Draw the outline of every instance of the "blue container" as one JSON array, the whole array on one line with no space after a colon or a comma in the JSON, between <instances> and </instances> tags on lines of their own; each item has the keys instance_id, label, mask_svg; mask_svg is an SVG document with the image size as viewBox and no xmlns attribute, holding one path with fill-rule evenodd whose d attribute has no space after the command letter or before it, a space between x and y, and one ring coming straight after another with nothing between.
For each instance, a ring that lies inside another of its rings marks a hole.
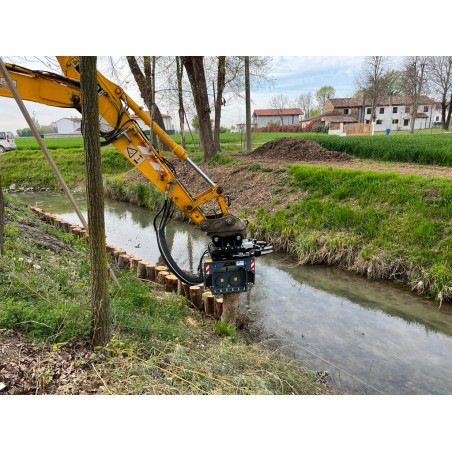
<instances>
[{"instance_id":1,"label":"blue container","mask_svg":"<svg viewBox=\"0 0 452 452\"><path fill-rule=\"evenodd\" d=\"M389 135L390 133L390 129L386 129L386 135Z\"/></svg>"}]
</instances>

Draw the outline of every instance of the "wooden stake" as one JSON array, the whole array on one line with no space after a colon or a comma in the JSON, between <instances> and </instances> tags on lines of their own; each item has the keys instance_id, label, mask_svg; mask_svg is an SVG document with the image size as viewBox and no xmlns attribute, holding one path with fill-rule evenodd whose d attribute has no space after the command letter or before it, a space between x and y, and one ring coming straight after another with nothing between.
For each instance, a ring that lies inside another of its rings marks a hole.
<instances>
[{"instance_id":1,"label":"wooden stake","mask_svg":"<svg viewBox=\"0 0 452 452\"><path fill-rule=\"evenodd\" d=\"M190 295L190 287L187 283L183 282L181 283L182 287L182 292L185 297L190 301L191 300Z\"/></svg>"},{"instance_id":2,"label":"wooden stake","mask_svg":"<svg viewBox=\"0 0 452 452\"><path fill-rule=\"evenodd\" d=\"M202 310L203 306L202 295L201 287L196 285L195 286L191 286L189 287L190 297L192 304L200 310Z\"/></svg>"},{"instance_id":3,"label":"wooden stake","mask_svg":"<svg viewBox=\"0 0 452 452\"><path fill-rule=\"evenodd\" d=\"M131 271L135 271L137 270L138 262L142 261L141 260L141 258L136 257L132 257L134 258L131 258Z\"/></svg>"},{"instance_id":4,"label":"wooden stake","mask_svg":"<svg viewBox=\"0 0 452 452\"><path fill-rule=\"evenodd\" d=\"M139 261L137 265L137 278L144 279L146 279L147 273L146 268L147 262L143 261Z\"/></svg>"},{"instance_id":5,"label":"wooden stake","mask_svg":"<svg viewBox=\"0 0 452 452\"><path fill-rule=\"evenodd\" d=\"M210 291L206 291L202 294L202 298L204 307L205 314L210 316L214 316L215 308L215 298L211 292Z\"/></svg>"},{"instance_id":6,"label":"wooden stake","mask_svg":"<svg viewBox=\"0 0 452 452\"><path fill-rule=\"evenodd\" d=\"M161 271L157 274L156 279L156 283L157 283L161 285L165 285L165 277L169 275L170 273L166 271Z\"/></svg>"},{"instance_id":7,"label":"wooden stake","mask_svg":"<svg viewBox=\"0 0 452 452\"><path fill-rule=\"evenodd\" d=\"M125 269L130 267L130 256L126 254L120 254L118 257L118 267L122 269Z\"/></svg>"},{"instance_id":8,"label":"wooden stake","mask_svg":"<svg viewBox=\"0 0 452 452\"><path fill-rule=\"evenodd\" d=\"M165 286L167 291L176 293L177 292L178 278L174 275L170 274L165 277Z\"/></svg>"},{"instance_id":9,"label":"wooden stake","mask_svg":"<svg viewBox=\"0 0 452 452\"><path fill-rule=\"evenodd\" d=\"M155 273L156 266L153 264L147 264L146 267L146 279L151 280L149 281L155 282L156 272Z\"/></svg>"},{"instance_id":10,"label":"wooden stake","mask_svg":"<svg viewBox=\"0 0 452 452\"><path fill-rule=\"evenodd\" d=\"M233 293L227 293L223 295L223 311L221 316L221 320L227 323L234 325L236 324L239 309L238 308L239 297L239 293L235 292Z\"/></svg>"},{"instance_id":11,"label":"wooden stake","mask_svg":"<svg viewBox=\"0 0 452 452\"><path fill-rule=\"evenodd\" d=\"M221 319L222 314L223 310L223 299L224 298L216 296L218 297L215 297L214 310L214 316L217 320Z\"/></svg>"}]
</instances>

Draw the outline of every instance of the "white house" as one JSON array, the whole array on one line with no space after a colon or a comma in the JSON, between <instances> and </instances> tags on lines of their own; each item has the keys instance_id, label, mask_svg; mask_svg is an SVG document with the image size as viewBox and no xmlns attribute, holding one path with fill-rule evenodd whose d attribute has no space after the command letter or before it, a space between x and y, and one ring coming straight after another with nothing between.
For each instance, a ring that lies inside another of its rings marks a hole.
<instances>
[{"instance_id":1,"label":"white house","mask_svg":"<svg viewBox=\"0 0 452 452\"><path fill-rule=\"evenodd\" d=\"M174 133L174 128L171 116L166 114L161 114L165 128L166 132L170 134ZM149 131L150 129L144 122L143 120L136 115L132 114L131 117L133 119L137 122L141 129L145 131Z\"/></svg>"},{"instance_id":2,"label":"white house","mask_svg":"<svg viewBox=\"0 0 452 452\"><path fill-rule=\"evenodd\" d=\"M265 109L255 110L253 113L253 127L259 128L268 126L269 124L288 125L299 125L303 115L303 111L298 108L291 108L289 109Z\"/></svg>"},{"instance_id":3,"label":"white house","mask_svg":"<svg viewBox=\"0 0 452 452\"><path fill-rule=\"evenodd\" d=\"M70 134L81 135L81 118L63 118L54 122L57 128L57 134Z\"/></svg>"},{"instance_id":4,"label":"white house","mask_svg":"<svg viewBox=\"0 0 452 452\"><path fill-rule=\"evenodd\" d=\"M410 126L412 98L409 96L390 96L380 98L376 107L375 131L396 130L409 130ZM369 124L371 120L371 106L368 101L363 105L363 98L332 98L325 103L322 114L330 119L339 116L350 118L349 122L356 122ZM437 103L426 96L420 96L417 111L415 117L415 129L431 128L441 114L437 109Z\"/></svg>"}]
</instances>

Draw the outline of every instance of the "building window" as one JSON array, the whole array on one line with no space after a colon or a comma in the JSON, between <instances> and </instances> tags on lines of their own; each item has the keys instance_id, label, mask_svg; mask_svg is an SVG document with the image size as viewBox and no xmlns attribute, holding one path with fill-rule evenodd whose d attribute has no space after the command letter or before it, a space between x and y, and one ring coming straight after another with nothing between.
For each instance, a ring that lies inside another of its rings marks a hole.
<instances>
[{"instance_id":1,"label":"building window","mask_svg":"<svg viewBox=\"0 0 452 452\"><path fill-rule=\"evenodd\" d=\"M424 112L428 112L429 111L429 107L428 106L424 106L423 112L424 110Z\"/></svg>"},{"instance_id":2,"label":"building window","mask_svg":"<svg viewBox=\"0 0 452 452\"><path fill-rule=\"evenodd\" d=\"M379 112L380 114L384 114L385 110L384 107L380 107Z\"/></svg>"},{"instance_id":3,"label":"building window","mask_svg":"<svg viewBox=\"0 0 452 452\"><path fill-rule=\"evenodd\" d=\"M372 109L371 108L367 108L367 114L371 114Z\"/></svg>"},{"instance_id":4,"label":"building window","mask_svg":"<svg viewBox=\"0 0 452 452\"><path fill-rule=\"evenodd\" d=\"M365 122L365 124L370 124L370 120L368 119L366 119Z\"/></svg>"},{"instance_id":5,"label":"building window","mask_svg":"<svg viewBox=\"0 0 452 452\"><path fill-rule=\"evenodd\" d=\"M439 122L440 121L440 117L438 116L436 116L436 122Z\"/></svg>"},{"instance_id":6,"label":"building window","mask_svg":"<svg viewBox=\"0 0 452 452\"><path fill-rule=\"evenodd\" d=\"M410 113L410 108L411 107L407 106L405 108L405 113Z\"/></svg>"},{"instance_id":7,"label":"building window","mask_svg":"<svg viewBox=\"0 0 452 452\"><path fill-rule=\"evenodd\" d=\"M381 119L377 119L376 122L377 125L381 125L383 121Z\"/></svg>"},{"instance_id":8,"label":"building window","mask_svg":"<svg viewBox=\"0 0 452 452\"><path fill-rule=\"evenodd\" d=\"M403 125L406 126L410 125L409 124L409 119L404 119Z\"/></svg>"},{"instance_id":9,"label":"building window","mask_svg":"<svg viewBox=\"0 0 452 452\"><path fill-rule=\"evenodd\" d=\"M392 119L392 124L398 124L399 120L397 119Z\"/></svg>"},{"instance_id":10,"label":"building window","mask_svg":"<svg viewBox=\"0 0 452 452\"><path fill-rule=\"evenodd\" d=\"M398 111L398 107L393 107L393 113L397 113Z\"/></svg>"},{"instance_id":11,"label":"building window","mask_svg":"<svg viewBox=\"0 0 452 452\"><path fill-rule=\"evenodd\" d=\"M350 113L350 109L349 108L345 108L344 110L344 114L347 115L351 114Z\"/></svg>"}]
</instances>

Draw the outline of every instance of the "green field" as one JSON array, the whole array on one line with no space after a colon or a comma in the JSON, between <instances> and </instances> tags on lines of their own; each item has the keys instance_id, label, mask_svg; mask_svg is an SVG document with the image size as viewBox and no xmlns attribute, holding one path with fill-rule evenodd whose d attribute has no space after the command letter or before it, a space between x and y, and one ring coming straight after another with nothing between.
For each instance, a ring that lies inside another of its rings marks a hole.
<instances>
[{"instance_id":1,"label":"green field","mask_svg":"<svg viewBox=\"0 0 452 452\"><path fill-rule=\"evenodd\" d=\"M324 134L312 133L253 133L253 149L269 141L283 137L299 137L314 140L329 150L347 153L360 158L374 160L452 166L452 133L417 133L413 135L399 133L390 135L360 136L353 136L341 137ZM245 149L245 135L238 133L222 133L221 137L222 151L235 153ZM83 149L83 142L81 138L49 138L44 140L50 150L66 149L79 150ZM188 151L192 152L194 159L199 161L203 158L199 150L199 138L197 134L192 135L188 134L186 138ZM34 138L16 138L18 150L38 150L39 146ZM180 134L171 136L176 142L180 144Z\"/></svg>"}]
</instances>

